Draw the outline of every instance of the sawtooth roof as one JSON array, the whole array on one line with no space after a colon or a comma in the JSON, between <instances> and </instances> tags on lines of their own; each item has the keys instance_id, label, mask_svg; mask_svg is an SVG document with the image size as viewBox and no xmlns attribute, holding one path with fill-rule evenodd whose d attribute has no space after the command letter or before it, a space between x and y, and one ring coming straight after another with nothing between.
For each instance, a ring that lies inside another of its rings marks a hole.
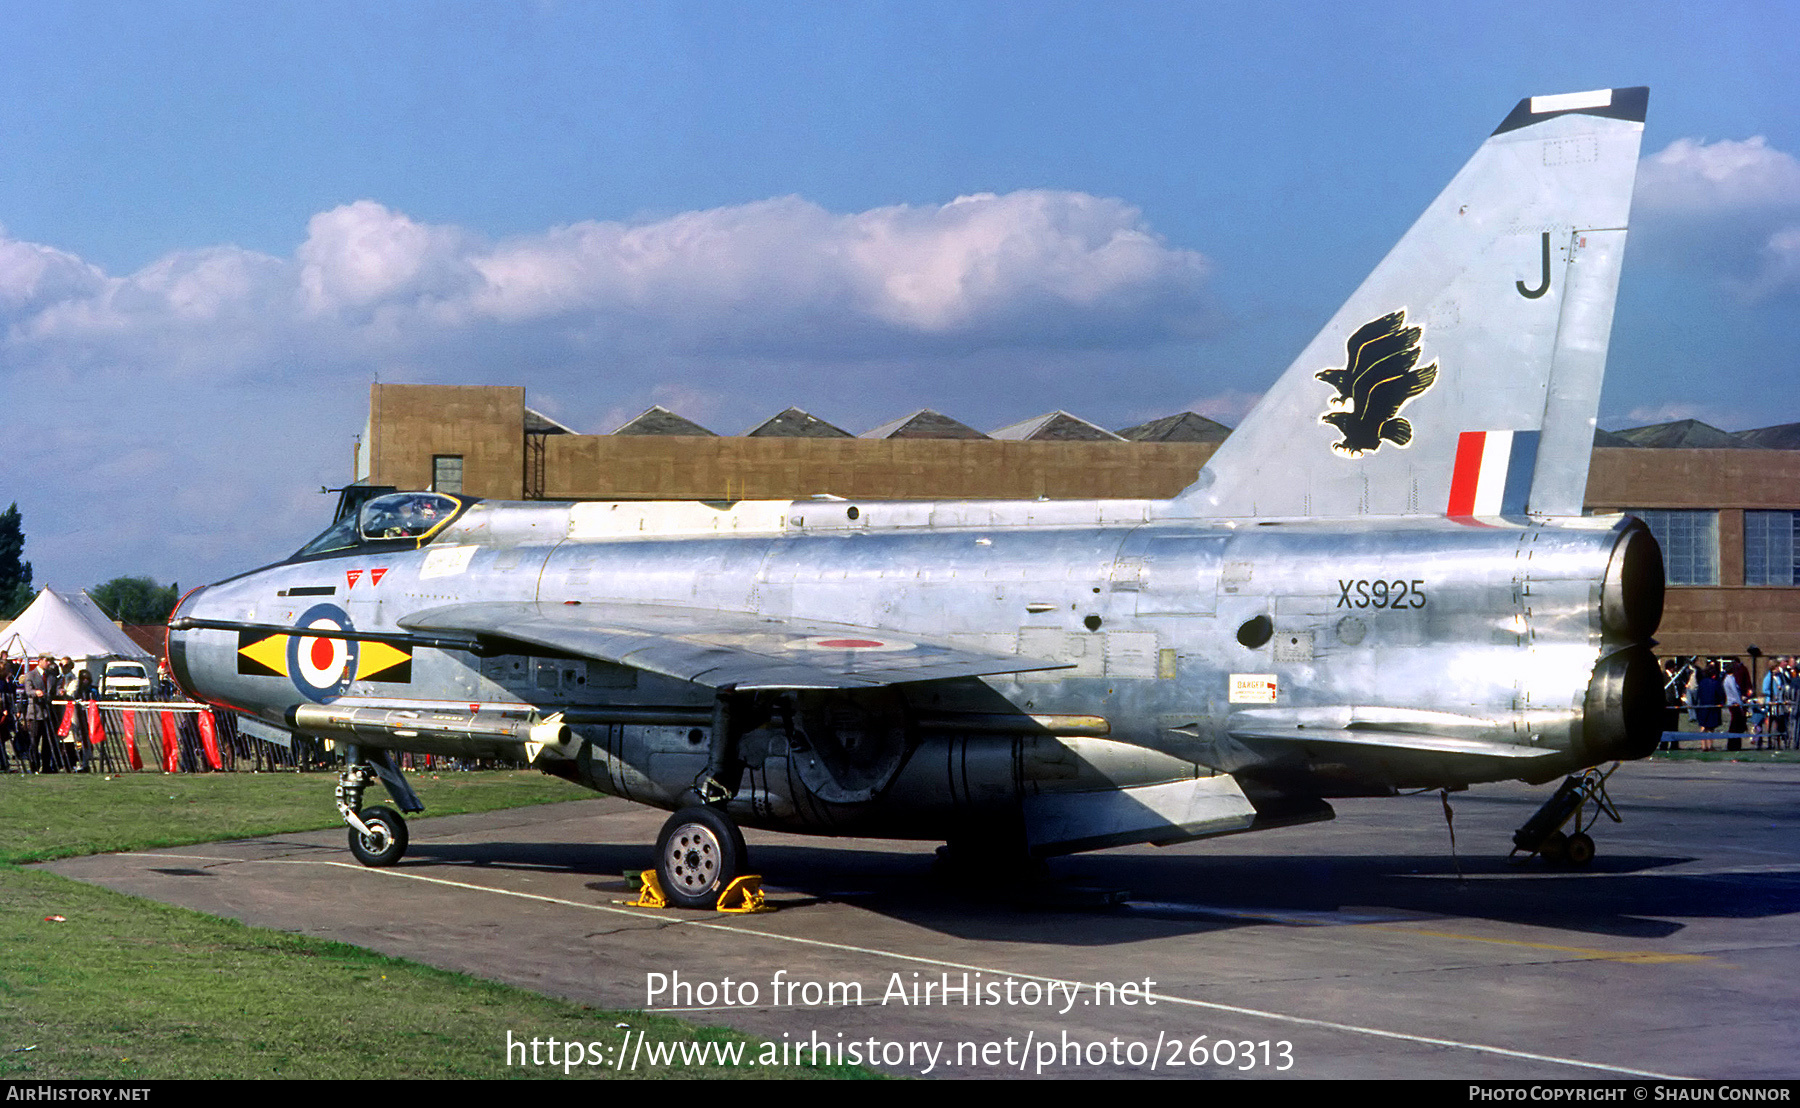
<instances>
[{"instance_id":1,"label":"sawtooth roof","mask_svg":"<svg viewBox=\"0 0 1800 1108\"><path fill-rule=\"evenodd\" d=\"M718 437L715 433L657 404L613 431L613 435L657 435Z\"/></svg>"},{"instance_id":2,"label":"sawtooth roof","mask_svg":"<svg viewBox=\"0 0 1800 1108\"><path fill-rule=\"evenodd\" d=\"M864 432L860 437L872 439L893 438L984 439L990 437L969 426L933 410L926 408Z\"/></svg>"},{"instance_id":3,"label":"sawtooth roof","mask_svg":"<svg viewBox=\"0 0 1800 1108\"><path fill-rule=\"evenodd\" d=\"M528 407L524 411L524 429L527 434L577 434L574 430L554 419Z\"/></svg>"},{"instance_id":4,"label":"sawtooth roof","mask_svg":"<svg viewBox=\"0 0 1800 1108\"><path fill-rule=\"evenodd\" d=\"M1126 440L1142 442L1221 442L1229 435L1231 428L1209 418L1190 411L1186 411L1120 430L1116 433Z\"/></svg>"},{"instance_id":5,"label":"sawtooth roof","mask_svg":"<svg viewBox=\"0 0 1800 1108\"><path fill-rule=\"evenodd\" d=\"M797 407L790 407L746 432L744 437L847 438L855 437L850 433Z\"/></svg>"},{"instance_id":6,"label":"sawtooth roof","mask_svg":"<svg viewBox=\"0 0 1800 1108\"><path fill-rule=\"evenodd\" d=\"M1062 410L1057 410L989 432L989 438L1001 440L1054 441L1122 441L1120 436Z\"/></svg>"},{"instance_id":7,"label":"sawtooth roof","mask_svg":"<svg viewBox=\"0 0 1800 1108\"><path fill-rule=\"evenodd\" d=\"M1750 445L1739 436L1694 419L1685 419L1623 430L1613 433L1637 446L1655 448L1715 449L1724 448L1742 448Z\"/></svg>"}]
</instances>

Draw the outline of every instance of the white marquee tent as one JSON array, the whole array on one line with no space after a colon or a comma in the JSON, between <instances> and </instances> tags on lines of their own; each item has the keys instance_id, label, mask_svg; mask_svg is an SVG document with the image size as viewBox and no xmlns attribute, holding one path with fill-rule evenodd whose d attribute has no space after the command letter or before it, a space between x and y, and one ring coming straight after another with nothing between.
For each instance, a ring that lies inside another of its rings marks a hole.
<instances>
[{"instance_id":1,"label":"white marquee tent","mask_svg":"<svg viewBox=\"0 0 1800 1108\"><path fill-rule=\"evenodd\" d=\"M110 620L84 590L70 598L45 586L22 615L0 633L0 652L16 659L34 657L45 653L93 663L102 659L121 658L143 662L154 673L154 659Z\"/></svg>"}]
</instances>

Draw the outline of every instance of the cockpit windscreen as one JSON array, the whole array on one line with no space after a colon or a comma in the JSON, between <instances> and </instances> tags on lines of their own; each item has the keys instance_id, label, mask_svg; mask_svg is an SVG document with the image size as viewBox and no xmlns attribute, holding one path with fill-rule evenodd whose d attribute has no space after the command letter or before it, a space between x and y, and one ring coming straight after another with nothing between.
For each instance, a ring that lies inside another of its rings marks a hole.
<instances>
[{"instance_id":1,"label":"cockpit windscreen","mask_svg":"<svg viewBox=\"0 0 1800 1108\"><path fill-rule=\"evenodd\" d=\"M344 517L297 552L295 558L301 558L356 549L372 545L387 545L397 540L422 541L450 520L463 505L457 499L444 494L428 492L401 492L370 499L353 515Z\"/></svg>"}]
</instances>

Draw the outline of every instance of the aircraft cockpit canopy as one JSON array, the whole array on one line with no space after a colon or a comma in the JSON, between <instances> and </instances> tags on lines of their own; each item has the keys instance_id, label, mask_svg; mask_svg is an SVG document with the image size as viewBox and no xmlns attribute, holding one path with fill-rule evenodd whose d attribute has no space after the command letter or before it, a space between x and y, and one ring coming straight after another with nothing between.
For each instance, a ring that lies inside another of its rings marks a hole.
<instances>
[{"instance_id":1,"label":"aircraft cockpit canopy","mask_svg":"<svg viewBox=\"0 0 1800 1108\"><path fill-rule=\"evenodd\" d=\"M465 504L458 498L435 492L396 492L369 500L354 513L339 519L323 533L300 549L294 557L301 558L402 544L409 548L420 545L455 516Z\"/></svg>"}]
</instances>

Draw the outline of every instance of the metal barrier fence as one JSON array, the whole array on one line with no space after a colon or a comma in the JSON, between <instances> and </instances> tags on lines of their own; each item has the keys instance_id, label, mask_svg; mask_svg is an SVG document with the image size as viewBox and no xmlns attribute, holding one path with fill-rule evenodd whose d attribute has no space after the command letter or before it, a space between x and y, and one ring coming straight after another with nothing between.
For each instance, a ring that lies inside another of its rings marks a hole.
<instances>
[{"instance_id":1,"label":"metal barrier fence","mask_svg":"<svg viewBox=\"0 0 1800 1108\"><path fill-rule=\"evenodd\" d=\"M1800 682L1786 683L1772 698L1757 697L1745 699L1745 708L1751 722L1752 730L1737 737L1754 740L1757 748L1776 749L1800 749ZM1677 712L1698 727L1702 718L1701 713L1709 709L1719 713L1721 729L1710 732L1694 731L1665 732L1665 742L1683 742L1706 741L1731 738L1731 733L1724 729L1729 718L1729 711L1723 702L1711 705L1693 704L1684 698L1682 704L1669 706L1671 711ZM1755 730L1759 715L1761 719L1761 732Z\"/></svg>"},{"instance_id":2,"label":"metal barrier fence","mask_svg":"<svg viewBox=\"0 0 1800 1108\"><path fill-rule=\"evenodd\" d=\"M252 736L238 728L236 713L189 701L57 701L50 724L48 744L30 734L23 723L0 731L0 772L190 773L221 772L336 771L340 756L322 741L298 734L285 743ZM464 769L477 767L473 761L430 755L401 755L401 768L409 770ZM481 767L510 765L482 760Z\"/></svg>"}]
</instances>

